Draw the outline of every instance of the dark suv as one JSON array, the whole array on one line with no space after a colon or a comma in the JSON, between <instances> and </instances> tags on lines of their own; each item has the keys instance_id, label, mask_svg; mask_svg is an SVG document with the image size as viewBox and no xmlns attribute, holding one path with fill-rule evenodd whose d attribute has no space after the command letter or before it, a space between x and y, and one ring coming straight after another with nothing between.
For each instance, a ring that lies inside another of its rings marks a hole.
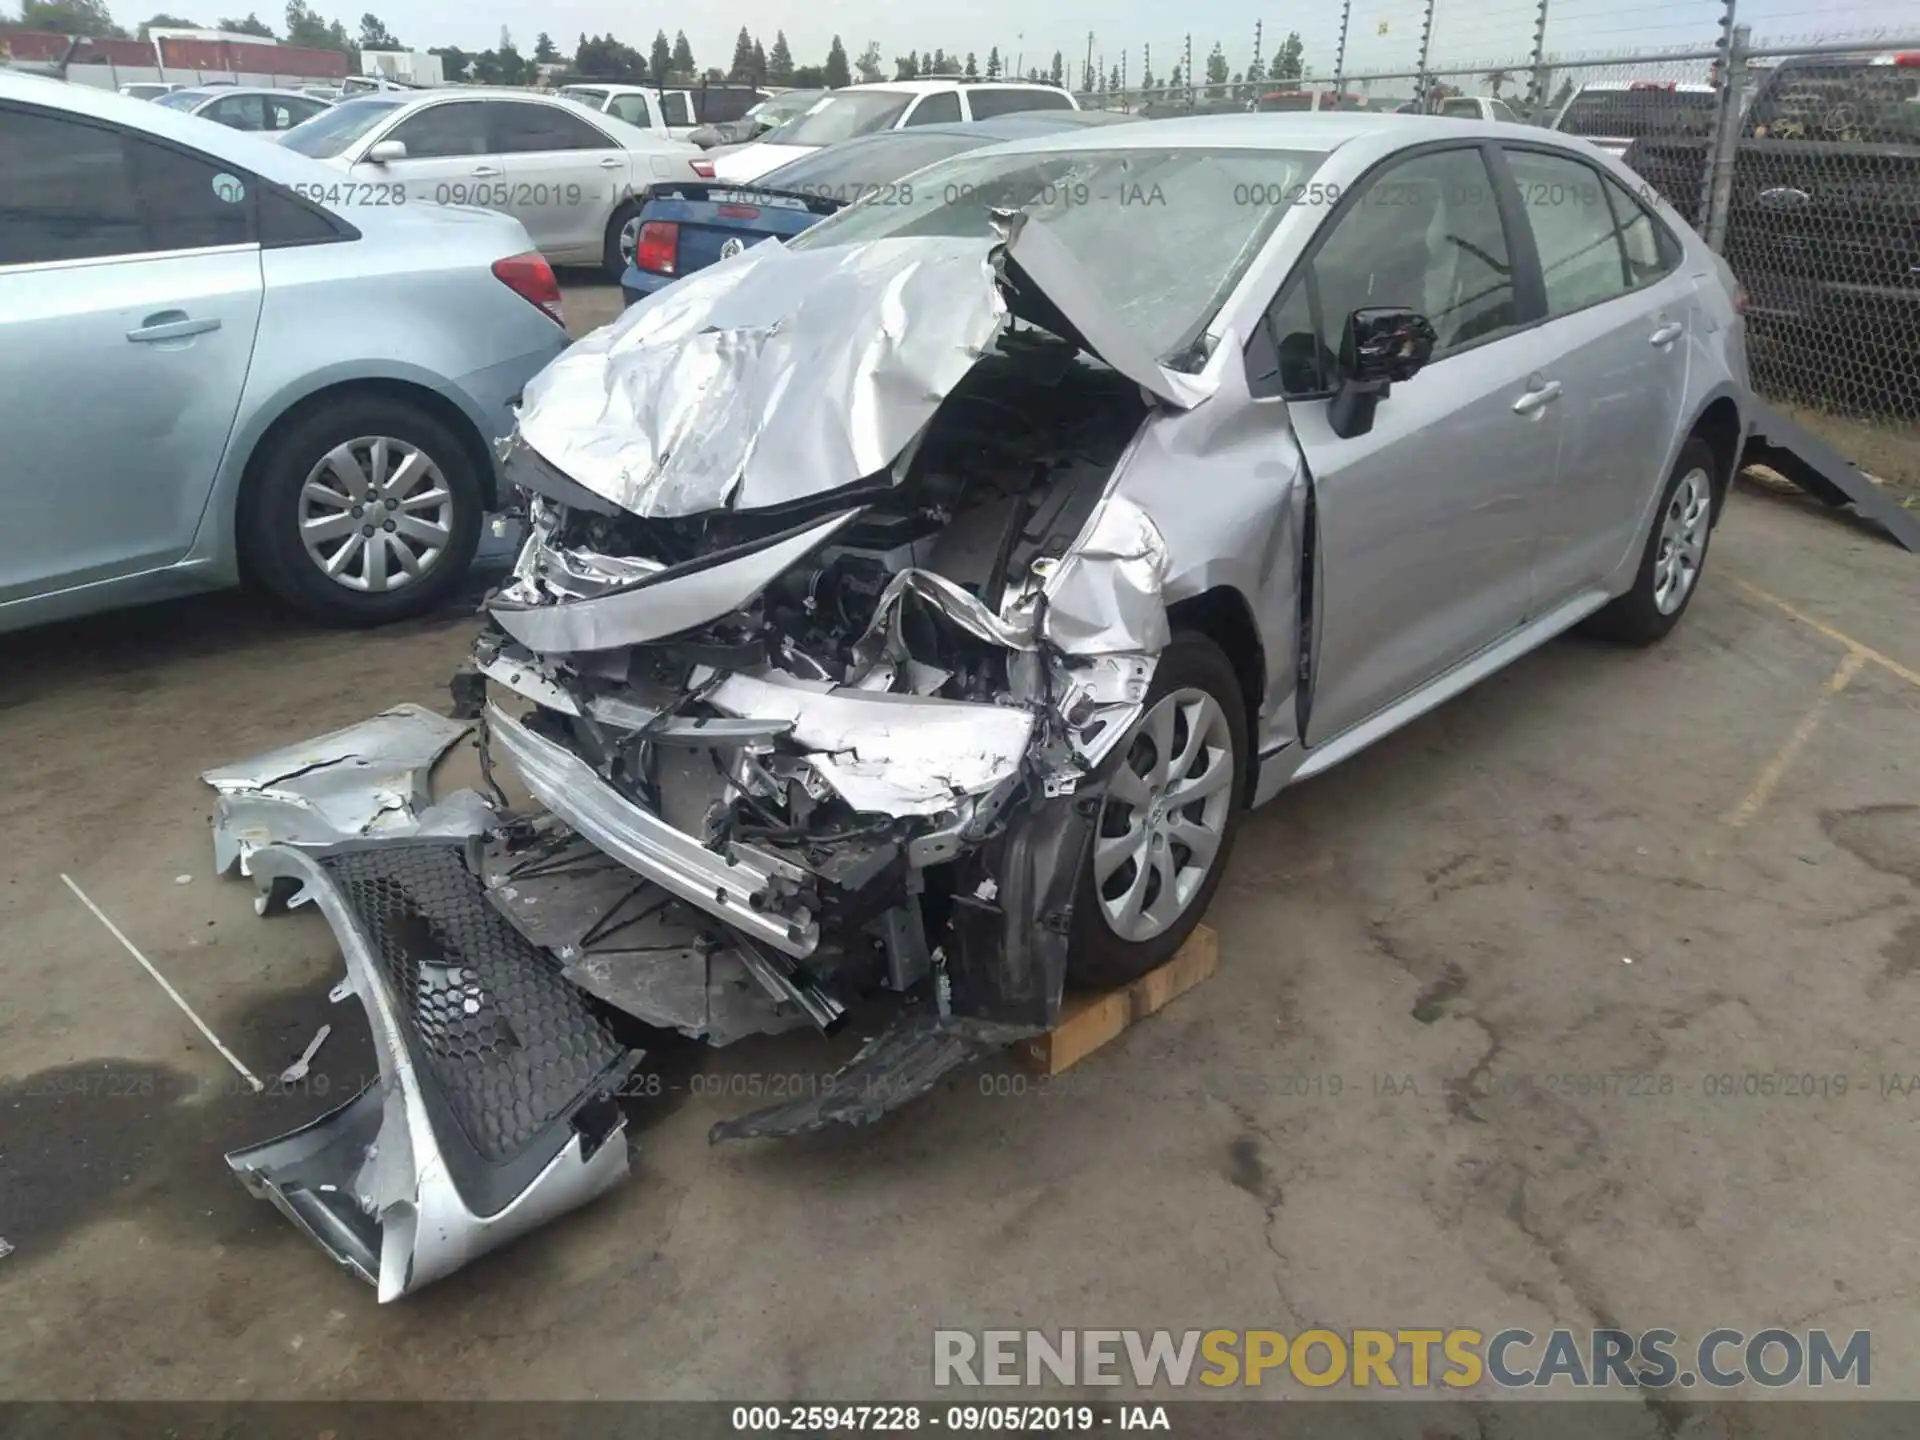
<instances>
[{"instance_id":1,"label":"dark suv","mask_svg":"<svg viewBox=\"0 0 1920 1440\"><path fill-rule=\"evenodd\" d=\"M1763 387L1905 415L1920 414L1920 390L1911 359L1920 349L1920 52L1794 57L1765 74L1744 117L1736 150L1725 254L1748 293L1755 376ZM1649 137L1632 145L1623 159L1699 227L1703 178L1712 141L1703 138Z\"/></svg>"}]
</instances>

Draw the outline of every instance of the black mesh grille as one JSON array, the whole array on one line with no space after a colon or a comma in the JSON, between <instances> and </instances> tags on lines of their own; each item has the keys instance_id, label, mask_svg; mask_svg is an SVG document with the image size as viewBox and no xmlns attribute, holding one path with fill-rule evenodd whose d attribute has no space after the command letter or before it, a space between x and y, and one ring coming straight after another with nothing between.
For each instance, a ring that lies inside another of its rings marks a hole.
<instances>
[{"instance_id":1,"label":"black mesh grille","mask_svg":"<svg viewBox=\"0 0 1920 1440\"><path fill-rule=\"evenodd\" d=\"M452 1115L477 1153L491 1162L513 1157L576 1101L584 1088L625 1053L546 953L522 939L490 905L455 845L389 845L327 857L321 862L365 925L411 1030L416 1063L430 1069Z\"/></svg>"}]
</instances>

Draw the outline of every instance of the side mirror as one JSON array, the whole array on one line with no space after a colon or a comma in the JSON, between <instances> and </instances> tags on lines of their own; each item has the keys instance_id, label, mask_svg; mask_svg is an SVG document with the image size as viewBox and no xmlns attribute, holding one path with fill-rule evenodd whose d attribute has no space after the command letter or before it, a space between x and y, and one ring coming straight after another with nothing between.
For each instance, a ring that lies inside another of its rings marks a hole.
<instances>
[{"instance_id":1,"label":"side mirror","mask_svg":"<svg viewBox=\"0 0 1920 1440\"><path fill-rule=\"evenodd\" d=\"M1410 380L1430 360L1438 336L1428 319L1411 309L1386 307L1359 309L1349 314L1342 337L1337 366L1339 384L1328 409L1329 426L1341 438L1354 438L1371 430L1378 403L1389 395L1392 382Z\"/></svg>"},{"instance_id":2,"label":"side mirror","mask_svg":"<svg viewBox=\"0 0 1920 1440\"><path fill-rule=\"evenodd\" d=\"M404 142L396 140L383 140L372 146L367 153L366 159L373 164L382 165L407 158L407 148Z\"/></svg>"}]
</instances>

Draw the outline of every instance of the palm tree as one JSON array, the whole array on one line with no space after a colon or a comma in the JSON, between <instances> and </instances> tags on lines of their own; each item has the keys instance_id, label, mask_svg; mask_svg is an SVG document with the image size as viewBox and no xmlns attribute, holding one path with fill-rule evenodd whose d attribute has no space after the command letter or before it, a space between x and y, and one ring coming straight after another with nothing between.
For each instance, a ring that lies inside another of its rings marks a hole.
<instances>
[{"instance_id":1,"label":"palm tree","mask_svg":"<svg viewBox=\"0 0 1920 1440\"><path fill-rule=\"evenodd\" d=\"M1512 76L1510 72L1504 69L1496 69L1486 73L1482 78L1489 85L1493 98L1498 99L1503 85L1511 82Z\"/></svg>"}]
</instances>

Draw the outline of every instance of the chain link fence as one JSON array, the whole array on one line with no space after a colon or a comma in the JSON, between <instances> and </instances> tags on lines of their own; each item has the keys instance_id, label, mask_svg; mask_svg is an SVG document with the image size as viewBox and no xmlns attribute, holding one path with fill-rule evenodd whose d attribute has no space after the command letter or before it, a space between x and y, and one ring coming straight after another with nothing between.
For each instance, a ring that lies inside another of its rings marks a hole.
<instances>
[{"instance_id":1,"label":"chain link fence","mask_svg":"<svg viewBox=\"0 0 1920 1440\"><path fill-rule=\"evenodd\" d=\"M1920 490L1920 0L1838 0L1818 6L1795 0L1687 0L1619 6L1608 0L1347 0L1280 39L1258 31L1222 71L1226 48L1181 37L1152 44L1154 87L1119 83L1113 68L1074 67L1082 105L1155 116L1232 111L1410 111L1531 123L1577 133L1619 156L1705 236L1744 286L1755 387L1802 421L1821 429L1863 466ZM1181 64L1177 82L1161 55Z\"/></svg>"}]
</instances>

